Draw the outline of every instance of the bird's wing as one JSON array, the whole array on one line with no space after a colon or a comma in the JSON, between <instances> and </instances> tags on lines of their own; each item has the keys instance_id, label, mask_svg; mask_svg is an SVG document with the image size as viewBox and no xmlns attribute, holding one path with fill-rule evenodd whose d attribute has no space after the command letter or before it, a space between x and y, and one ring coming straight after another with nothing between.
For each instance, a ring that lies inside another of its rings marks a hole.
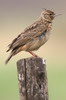
<instances>
[{"instance_id":1,"label":"bird's wing","mask_svg":"<svg viewBox=\"0 0 66 100\"><path fill-rule=\"evenodd\" d=\"M47 25L43 23L42 20L39 20L37 21L30 26L25 29L24 32L27 34L24 34L24 36L31 37L35 38L36 37L40 35L45 31L46 31L47 26L45 26Z\"/></svg>"},{"instance_id":2,"label":"bird's wing","mask_svg":"<svg viewBox=\"0 0 66 100\"><path fill-rule=\"evenodd\" d=\"M15 38L9 46L9 49L6 51L10 51L8 50L13 49L23 45L27 43L40 35L46 30L46 26L45 26L40 22L42 21L37 21L30 26L25 29L24 32L23 31L20 35L19 34L17 38Z\"/></svg>"},{"instance_id":3,"label":"bird's wing","mask_svg":"<svg viewBox=\"0 0 66 100\"><path fill-rule=\"evenodd\" d=\"M23 45L32 39L30 38L32 37L23 38L20 34L20 37L15 38L12 42L12 43L7 46L9 46L9 50L8 48L7 52L11 50L15 49ZM19 40L19 38L20 38L20 39Z\"/></svg>"}]
</instances>

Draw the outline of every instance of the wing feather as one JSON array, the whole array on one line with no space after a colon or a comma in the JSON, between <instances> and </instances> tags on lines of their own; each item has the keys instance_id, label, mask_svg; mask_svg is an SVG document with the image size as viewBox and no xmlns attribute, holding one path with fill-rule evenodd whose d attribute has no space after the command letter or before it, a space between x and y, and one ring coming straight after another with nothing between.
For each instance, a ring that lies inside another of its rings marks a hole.
<instances>
[{"instance_id":1,"label":"wing feather","mask_svg":"<svg viewBox=\"0 0 66 100\"><path fill-rule=\"evenodd\" d=\"M29 42L30 41L31 41L35 38L42 34L46 29L46 25L42 24L42 21L40 20L38 21L37 21L25 29L24 32L23 31L20 35L19 34L17 38L15 38L9 46L9 49L6 51L10 51L8 50L13 49L17 47L22 46Z\"/></svg>"}]
</instances>

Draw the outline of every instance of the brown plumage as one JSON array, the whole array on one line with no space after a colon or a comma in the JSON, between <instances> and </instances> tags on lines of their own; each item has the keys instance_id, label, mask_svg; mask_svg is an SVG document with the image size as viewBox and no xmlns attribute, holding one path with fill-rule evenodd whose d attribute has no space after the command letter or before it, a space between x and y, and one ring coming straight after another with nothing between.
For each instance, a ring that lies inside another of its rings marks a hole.
<instances>
[{"instance_id":1,"label":"brown plumage","mask_svg":"<svg viewBox=\"0 0 66 100\"><path fill-rule=\"evenodd\" d=\"M36 57L38 56L31 51L33 51L39 49L49 38L50 32L52 25L52 20L54 19L55 15L53 11L47 10L45 9L41 14L41 15L38 20L24 30L21 34L17 36L18 37L14 39L10 45L9 43L9 50L8 48L7 52L11 50L11 51L10 55L6 61L6 65L8 62L11 58L11 57L15 55L21 51L26 51L30 53L34 56Z\"/></svg>"}]
</instances>

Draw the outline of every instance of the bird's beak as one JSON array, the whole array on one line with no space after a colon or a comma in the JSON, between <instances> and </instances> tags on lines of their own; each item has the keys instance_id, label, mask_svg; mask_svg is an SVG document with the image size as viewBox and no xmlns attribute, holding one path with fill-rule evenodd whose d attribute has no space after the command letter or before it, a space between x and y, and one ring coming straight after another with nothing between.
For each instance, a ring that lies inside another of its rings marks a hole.
<instances>
[{"instance_id":1,"label":"bird's beak","mask_svg":"<svg viewBox=\"0 0 66 100\"><path fill-rule=\"evenodd\" d=\"M56 15L55 13L54 17L56 17L61 15L63 14L58 14Z\"/></svg>"}]
</instances>

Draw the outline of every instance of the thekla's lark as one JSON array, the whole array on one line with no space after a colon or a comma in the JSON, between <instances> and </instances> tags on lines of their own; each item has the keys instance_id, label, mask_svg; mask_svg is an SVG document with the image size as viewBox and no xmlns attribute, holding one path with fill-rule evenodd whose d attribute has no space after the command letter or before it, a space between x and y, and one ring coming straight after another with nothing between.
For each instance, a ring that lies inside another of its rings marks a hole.
<instances>
[{"instance_id":1,"label":"thekla's lark","mask_svg":"<svg viewBox=\"0 0 66 100\"><path fill-rule=\"evenodd\" d=\"M46 43L49 38L51 29L52 27L52 22L55 17L55 13L53 11L47 10L45 9L41 14L37 21L33 23L33 24L28 27L20 34L13 40L11 44L9 44L9 50L8 48L7 52L11 50L11 51L10 55L6 61L6 65L11 58L12 57L21 51L26 51L33 55L35 57L36 57L38 56L31 51L37 50L44 44Z\"/></svg>"}]
</instances>

